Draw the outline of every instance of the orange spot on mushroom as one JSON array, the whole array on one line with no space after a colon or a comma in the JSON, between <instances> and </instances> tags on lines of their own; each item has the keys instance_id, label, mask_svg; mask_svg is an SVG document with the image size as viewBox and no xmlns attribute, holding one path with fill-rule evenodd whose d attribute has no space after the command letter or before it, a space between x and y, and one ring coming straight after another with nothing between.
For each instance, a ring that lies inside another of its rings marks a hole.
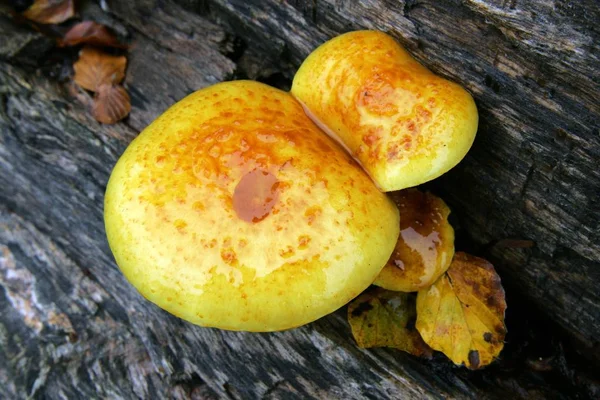
<instances>
[{"instance_id":1,"label":"orange spot on mushroom","mask_svg":"<svg viewBox=\"0 0 600 400\"><path fill-rule=\"evenodd\" d=\"M298 237L298 248L302 250L307 248L311 240L311 237L307 235L303 235Z\"/></svg>"},{"instance_id":2,"label":"orange spot on mushroom","mask_svg":"<svg viewBox=\"0 0 600 400\"><path fill-rule=\"evenodd\" d=\"M430 121L432 117L432 113L424 108L420 106L417 106L416 109L417 120L422 123L426 123Z\"/></svg>"},{"instance_id":3,"label":"orange spot on mushroom","mask_svg":"<svg viewBox=\"0 0 600 400\"><path fill-rule=\"evenodd\" d=\"M261 221L268 216L277 202L279 196L278 181L276 177L269 172L260 169L256 169L243 176L233 192L233 207L238 217L244 221L256 223Z\"/></svg>"},{"instance_id":4,"label":"orange spot on mushroom","mask_svg":"<svg viewBox=\"0 0 600 400\"><path fill-rule=\"evenodd\" d=\"M358 98L357 105L366 107L369 112L381 115L392 115L397 111L397 107L395 103L394 92L395 89L393 85L381 78L379 74L376 74L374 78L366 84L363 87L358 93Z\"/></svg>"},{"instance_id":5,"label":"orange spot on mushroom","mask_svg":"<svg viewBox=\"0 0 600 400\"><path fill-rule=\"evenodd\" d=\"M281 249L280 248L279 255L284 258L288 258L294 255L295 252L294 249L290 246L285 247L287 248Z\"/></svg>"},{"instance_id":6,"label":"orange spot on mushroom","mask_svg":"<svg viewBox=\"0 0 600 400\"><path fill-rule=\"evenodd\" d=\"M174 221L174 225L176 229L177 229L179 233L183 234L187 233L185 231L186 226L187 228L187 224L184 220L180 219L178 219Z\"/></svg>"},{"instance_id":7,"label":"orange spot on mushroom","mask_svg":"<svg viewBox=\"0 0 600 400\"><path fill-rule=\"evenodd\" d=\"M376 134L370 133L367 135L363 136L362 141L369 147L373 145L379 138Z\"/></svg>"},{"instance_id":8,"label":"orange spot on mushroom","mask_svg":"<svg viewBox=\"0 0 600 400\"><path fill-rule=\"evenodd\" d=\"M234 264L237 260L237 255L233 249L229 248L226 248L221 250L221 257L224 262L229 265L230 265Z\"/></svg>"},{"instance_id":9,"label":"orange spot on mushroom","mask_svg":"<svg viewBox=\"0 0 600 400\"><path fill-rule=\"evenodd\" d=\"M308 225L312 225L318 216L322 214L322 210L319 206L315 206L308 208L305 212L305 216L307 219Z\"/></svg>"},{"instance_id":10,"label":"orange spot on mushroom","mask_svg":"<svg viewBox=\"0 0 600 400\"><path fill-rule=\"evenodd\" d=\"M323 152L324 153L330 153L332 150L331 146L324 140L318 140L316 143L319 150Z\"/></svg>"}]
</instances>

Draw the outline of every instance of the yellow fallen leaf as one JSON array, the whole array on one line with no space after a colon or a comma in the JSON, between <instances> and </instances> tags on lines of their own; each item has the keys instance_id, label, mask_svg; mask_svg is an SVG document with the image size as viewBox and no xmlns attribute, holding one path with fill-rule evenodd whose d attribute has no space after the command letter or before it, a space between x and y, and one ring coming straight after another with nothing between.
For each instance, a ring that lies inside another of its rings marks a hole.
<instances>
[{"instance_id":1,"label":"yellow fallen leaf","mask_svg":"<svg viewBox=\"0 0 600 400\"><path fill-rule=\"evenodd\" d=\"M416 311L415 306L415 297L411 294L377 288L364 293L350 303L348 309L348 318L354 338L359 346L363 348L376 347L393 347L418 356L431 357L432 351L423 341L415 328Z\"/></svg>"},{"instance_id":2,"label":"yellow fallen leaf","mask_svg":"<svg viewBox=\"0 0 600 400\"><path fill-rule=\"evenodd\" d=\"M500 280L492 265L486 260L459 252L455 254L451 265L447 272L429 288L419 291L417 299L417 319L416 326L424 341L435 350L443 352L456 364L463 364L471 369L477 369L489 364L497 357L503 348L506 331L504 320L506 305L504 293Z\"/></svg>"},{"instance_id":3,"label":"yellow fallen leaf","mask_svg":"<svg viewBox=\"0 0 600 400\"><path fill-rule=\"evenodd\" d=\"M430 193L424 193L416 189L407 189L391 194L391 199L397 204L400 214L400 235L394 250L389 260L373 283L388 290L412 292L431 286L449 267L454 253L454 231L448 220L450 209L442 199Z\"/></svg>"}]
</instances>

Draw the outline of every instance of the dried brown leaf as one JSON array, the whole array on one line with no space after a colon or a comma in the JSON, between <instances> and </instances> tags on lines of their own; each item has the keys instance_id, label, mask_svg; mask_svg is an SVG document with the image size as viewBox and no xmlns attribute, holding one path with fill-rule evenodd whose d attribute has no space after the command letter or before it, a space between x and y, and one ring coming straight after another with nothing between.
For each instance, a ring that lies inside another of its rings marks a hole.
<instances>
[{"instance_id":1,"label":"dried brown leaf","mask_svg":"<svg viewBox=\"0 0 600 400\"><path fill-rule=\"evenodd\" d=\"M74 65L75 75L74 80L79 86L92 91L97 91L100 86L104 84L118 84L123 80L127 61L125 56L114 56L91 47L85 47L81 50L79 58Z\"/></svg>"},{"instance_id":2,"label":"dried brown leaf","mask_svg":"<svg viewBox=\"0 0 600 400\"><path fill-rule=\"evenodd\" d=\"M417 299L417 319L416 326L424 341L435 350L443 352L456 364L463 364L471 369L477 369L489 364L497 357L503 348L506 331L504 317L506 308L505 295L499 277L492 265L486 260L463 253L457 252L448 271L429 288L419 291Z\"/></svg>"},{"instance_id":3,"label":"dried brown leaf","mask_svg":"<svg viewBox=\"0 0 600 400\"><path fill-rule=\"evenodd\" d=\"M348 309L348 318L354 338L359 346L363 348L376 347L393 347L418 356L431 357L433 350L424 342L419 333L415 328L416 311L414 294L386 290L378 288L364 293L349 304Z\"/></svg>"},{"instance_id":4,"label":"dried brown leaf","mask_svg":"<svg viewBox=\"0 0 600 400\"><path fill-rule=\"evenodd\" d=\"M125 46L120 43L115 35L105 26L94 21L83 21L73 26L65 35L60 44L64 46L74 46L83 43L99 46L108 47L124 48Z\"/></svg>"},{"instance_id":5,"label":"dried brown leaf","mask_svg":"<svg viewBox=\"0 0 600 400\"><path fill-rule=\"evenodd\" d=\"M31 6L21 14L28 19L43 24L59 24L74 16L74 0L35 0Z\"/></svg>"},{"instance_id":6,"label":"dried brown leaf","mask_svg":"<svg viewBox=\"0 0 600 400\"><path fill-rule=\"evenodd\" d=\"M99 86L98 90L94 98L94 102L92 110L94 118L98 121L105 124L113 124L127 116L131 109L130 97L124 87L120 85L104 84Z\"/></svg>"}]
</instances>

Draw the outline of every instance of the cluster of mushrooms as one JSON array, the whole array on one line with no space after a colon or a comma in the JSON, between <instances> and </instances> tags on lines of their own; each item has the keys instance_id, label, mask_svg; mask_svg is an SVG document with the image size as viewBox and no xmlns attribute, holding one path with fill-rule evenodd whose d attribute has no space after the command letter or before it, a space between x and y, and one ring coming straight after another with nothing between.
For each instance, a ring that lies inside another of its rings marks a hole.
<instances>
[{"instance_id":1,"label":"cluster of mushrooms","mask_svg":"<svg viewBox=\"0 0 600 400\"><path fill-rule=\"evenodd\" d=\"M165 111L130 144L112 171L105 198L105 224L110 247L123 274L144 297L178 317L202 326L249 331L277 331L304 325L340 308L373 284L392 290L416 291L430 285L446 271L454 255L454 233L447 220L449 210L441 200L411 188L438 177L456 165L466 154L475 137L479 117L473 99L463 88L428 71L385 33L361 30L336 37L316 49L300 67L289 93L252 81L225 82L197 91Z\"/></svg>"}]
</instances>

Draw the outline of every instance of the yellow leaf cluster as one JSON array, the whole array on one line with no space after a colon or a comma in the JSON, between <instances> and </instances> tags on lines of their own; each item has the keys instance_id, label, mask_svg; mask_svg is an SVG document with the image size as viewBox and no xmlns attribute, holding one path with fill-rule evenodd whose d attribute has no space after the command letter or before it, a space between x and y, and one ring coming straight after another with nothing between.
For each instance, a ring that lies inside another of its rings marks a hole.
<instances>
[{"instance_id":1,"label":"yellow leaf cluster","mask_svg":"<svg viewBox=\"0 0 600 400\"><path fill-rule=\"evenodd\" d=\"M443 200L430 193L424 193L416 189L407 189L392 194L391 198L400 210L400 236L390 259L373 284L382 287L365 293L349 305L348 316L354 337L360 347L394 347L416 355L431 355L432 349L442 352L455 363L473 369L484 367L496 359L503 348L506 332L504 317L506 308L505 295L499 278L493 266L486 260L460 252L454 253L454 231L448 220L450 210ZM418 291L415 304L413 295L406 292Z\"/></svg>"}]
</instances>

